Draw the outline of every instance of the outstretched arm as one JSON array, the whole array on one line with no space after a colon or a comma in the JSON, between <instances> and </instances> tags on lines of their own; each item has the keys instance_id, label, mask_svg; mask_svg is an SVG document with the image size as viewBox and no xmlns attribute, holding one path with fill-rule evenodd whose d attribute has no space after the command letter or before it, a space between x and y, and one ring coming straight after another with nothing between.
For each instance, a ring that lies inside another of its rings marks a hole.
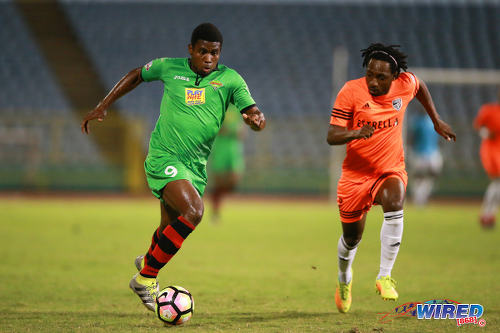
<instances>
[{"instance_id":1,"label":"outstretched arm","mask_svg":"<svg viewBox=\"0 0 500 333\"><path fill-rule=\"evenodd\" d=\"M365 125L357 130L349 130L344 127L336 125L330 125L327 137L327 141L329 145L341 145L349 142L356 139L367 139L371 137L374 131L373 127L369 125Z\"/></svg>"},{"instance_id":2,"label":"outstretched arm","mask_svg":"<svg viewBox=\"0 0 500 333\"><path fill-rule=\"evenodd\" d=\"M423 81L420 81L420 86L418 91L416 97L425 109L427 113L431 119L434 125L435 131L447 140L449 141L451 140L456 141L456 135L448 124L440 119L439 115L436 110L432 98L428 89L426 85Z\"/></svg>"},{"instance_id":3,"label":"outstretched arm","mask_svg":"<svg viewBox=\"0 0 500 333\"><path fill-rule=\"evenodd\" d=\"M89 134L89 120L97 119L102 122L107 113L106 111L108 107L112 104L119 98L132 90L138 86L143 81L141 75L141 67L134 69L127 74L115 85L104 99L100 101L98 105L91 111L85 116L81 124L82 133Z\"/></svg>"},{"instance_id":4,"label":"outstretched arm","mask_svg":"<svg viewBox=\"0 0 500 333\"><path fill-rule=\"evenodd\" d=\"M264 114L260 111L256 105L254 105L247 108L242 111L242 116L244 121L251 129L255 131L259 131L265 128L266 124L266 122Z\"/></svg>"}]
</instances>

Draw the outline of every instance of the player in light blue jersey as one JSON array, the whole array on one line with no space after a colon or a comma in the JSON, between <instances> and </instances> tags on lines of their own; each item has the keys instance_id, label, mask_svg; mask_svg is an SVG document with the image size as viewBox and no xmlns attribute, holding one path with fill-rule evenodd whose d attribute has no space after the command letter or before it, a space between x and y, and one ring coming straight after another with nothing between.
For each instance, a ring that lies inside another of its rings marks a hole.
<instances>
[{"instance_id":1,"label":"player in light blue jersey","mask_svg":"<svg viewBox=\"0 0 500 333\"><path fill-rule=\"evenodd\" d=\"M424 114L419 112L411 122L410 133L411 138L410 167L413 177L412 176L411 192L413 201L415 205L420 206L426 205L434 187L435 180L440 173L443 165L443 159L439 147L439 135L435 132L433 122Z\"/></svg>"}]
</instances>

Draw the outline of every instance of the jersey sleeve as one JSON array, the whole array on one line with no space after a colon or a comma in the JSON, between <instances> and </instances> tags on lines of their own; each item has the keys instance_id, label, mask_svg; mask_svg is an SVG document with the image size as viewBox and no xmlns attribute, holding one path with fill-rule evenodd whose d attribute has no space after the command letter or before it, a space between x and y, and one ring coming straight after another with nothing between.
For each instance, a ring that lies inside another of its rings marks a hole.
<instances>
[{"instance_id":1,"label":"jersey sleeve","mask_svg":"<svg viewBox=\"0 0 500 333\"><path fill-rule=\"evenodd\" d=\"M337 96L331 113L330 124L339 126L344 127L348 127L348 124L352 121L353 117L354 107L353 108L354 102L351 89L346 83L339 92Z\"/></svg>"},{"instance_id":2,"label":"jersey sleeve","mask_svg":"<svg viewBox=\"0 0 500 333\"><path fill-rule=\"evenodd\" d=\"M404 72L399 75L404 75L406 81L409 87L410 92L412 93L412 97L415 97L420 87L419 79L416 76L416 75L410 72Z\"/></svg>"},{"instance_id":3,"label":"jersey sleeve","mask_svg":"<svg viewBox=\"0 0 500 333\"><path fill-rule=\"evenodd\" d=\"M256 104L252 97L249 90L247 85L243 78L237 73L235 73L235 78L234 85L231 98L230 97L230 102L235 105L240 112L247 107Z\"/></svg>"},{"instance_id":4,"label":"jersey sleeve","mask_svg":"<svg viewBox=\"0 0 500 333\"><path fill-rule=\"evenodd\" d=\"M162 76L163 67L165 58L159 58L151 61L142 67L141 74L143 80L147 82L153 81L156 80L160 80Z\"/></svg>"}]
</instances>

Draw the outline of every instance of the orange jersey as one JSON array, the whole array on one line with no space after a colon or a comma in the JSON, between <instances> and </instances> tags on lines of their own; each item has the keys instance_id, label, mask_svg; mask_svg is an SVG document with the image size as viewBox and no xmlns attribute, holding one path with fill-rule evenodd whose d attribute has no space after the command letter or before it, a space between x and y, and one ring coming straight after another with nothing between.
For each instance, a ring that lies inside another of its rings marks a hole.
<instances>
[{"instance_id":1,"label":"orange jersey","mask_svg":"<svg viewBox=\"0 0 500 333\"><path fill-rule=\"evenodd\" d=\"M342 169L342 177L353 179L368 175L375 175L390 172L397 172L405 169L402 135L402 127L405 111L409 103L415 96L419 89L419 81L413 73L403 72L392 83L388 93L381 96L372 96L369 92L365 77L348 81L340 91L336 98L329 124L345 127L350 130L360 129L365 124L373 126L375 130L371 138L353 140L347 144L346 155Z\"/></svg>"},{"instance_id":2,"label":"orange jersey","mask_svg":"<svg viewBox=\"0 0 500 333\"><path fill-rule=\"evenodd\" d=\"M500 104L484 104L481 108L474 122L475 128L486 127L489 131L492 137L485 139L483 139L481 144L480 153L481 160L486 171L490 177L500 177Z\"/></svg>"}]
</instances>

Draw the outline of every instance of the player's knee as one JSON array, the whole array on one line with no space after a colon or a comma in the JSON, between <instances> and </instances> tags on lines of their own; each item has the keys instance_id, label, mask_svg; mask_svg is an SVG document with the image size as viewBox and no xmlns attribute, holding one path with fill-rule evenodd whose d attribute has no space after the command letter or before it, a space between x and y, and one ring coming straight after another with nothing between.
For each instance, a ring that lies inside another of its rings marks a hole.
<instances>
[{"instance_id":1,"label":"player's knee","mask_svg":"<svg viewBox=\"0 0 500 333\"><path fill-rule=\"evenodd\" d=\"M184 218L185 218L195 226L196 226L201 222L204 212L204 208L203 203L197 203L189 206L183 214L182 214Z\"/></svg>"},{"instance_id":2,"label":"player's knee","mask_svg":"<svg viewBox=\"0 0 500 333\"><path fill-rule=\"evenodd\" d=\"M353 248L357 246L361 240L362 236L360 235L345 235L344 233L343 237L346 244L348 246L351 248Z\"/></svg>"},{"instance_id":3,"label":"player's knee","mask_svg":"<svg viewBox=\"0 0 500 333\"><path fill-rule=\"evenodd\" d=\"M384 212L397 211L402 210L404 205L404 201L405 199L404 194L397 193L393 193L384 197L381 203L383 208Z\"/></svg>"},{"instance_id":4,"label":"player's knee","mask_svg":"<svg viewBox=\"0 0 500 333\"><path fill-rule=\"evenodd\" d=\"M383 203L383 206L384 212L397 211L402 210L404 205L404 198L392 198L394 199L387 200L387 201Z\"/></svg>"},{"instance_id":5,"label":"player's knee","mask_svg":"<svg viewBox=\"0 0 500 333\"><path fill-rule=\"evenodd\" d=\"M382 205L384 212L402 210L405 198L405 190L403 182L397 178L391 177L384 182L379 190L375 199L378 203Z\"/></svg>"}]
</instances>

